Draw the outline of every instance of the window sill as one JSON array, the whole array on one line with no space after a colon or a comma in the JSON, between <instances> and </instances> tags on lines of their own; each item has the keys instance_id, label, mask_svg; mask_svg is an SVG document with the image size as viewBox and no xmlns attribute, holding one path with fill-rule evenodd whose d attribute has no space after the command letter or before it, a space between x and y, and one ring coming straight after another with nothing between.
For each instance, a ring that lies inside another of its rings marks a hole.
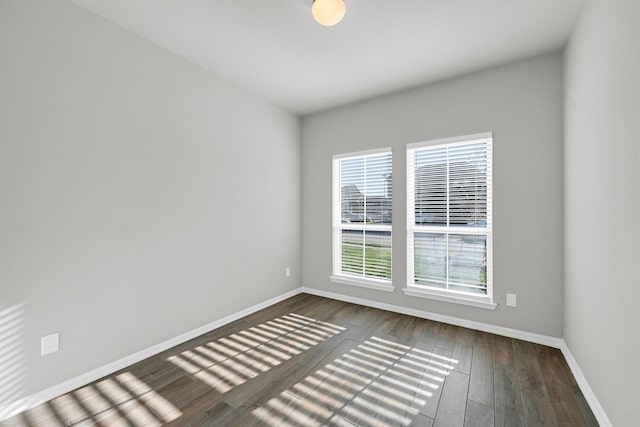
<instances>
[{"instance_id":1,"label":"window sill","mask_svg":"<svg viewBox=\"0 0 640 427\"><path fill-rule=\"evenodd\" d=\"M497 304L492 302L487 299L474 298L469 296L445 294L440 292L414 287L408 287L403 290L406 295L436 300L446 302L470 306L491 310L496 310Z\"/></svg>"},{"instance_id":2,"label":"window sill","mask_svg":"<svg viewBox=\"0 0 640 427\"><path fill-rule=\"evenodd\" d=\"M342 276L333 275L329 277L331 282L356 286L388 292L394 292L394 286L390 283L381 282L370 280L365 279Z\"/></svg>"}]
</instances>

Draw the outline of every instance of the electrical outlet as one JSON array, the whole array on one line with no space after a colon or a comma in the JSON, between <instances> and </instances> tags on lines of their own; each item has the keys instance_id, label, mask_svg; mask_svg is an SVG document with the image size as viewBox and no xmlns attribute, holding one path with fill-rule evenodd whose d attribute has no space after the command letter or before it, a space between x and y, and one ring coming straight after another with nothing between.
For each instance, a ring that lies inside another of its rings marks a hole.
<instances>
[{"instance_id":1,"label":"electrical outlet","mask_svg":"<svg viewBox=\"0 0 640 427\"><path fill-rule=\"evenodd\" d=\"M506 294L506 304L507 306L516 307L517 305L517 295L515 294Z\"/></svg>"},{"instance_id":2,"label":"electrical outlet","mask_svg":"<svg viewBox=\"0 0 640 427\"><path fill-rule=\"evenodd\" d=\"M291 269L290 267L286 267L285 272L285 277L290 277L291 275Z\"/></svg>"},{"instance_id":3,"label":"electrical outlet","mask_svg":"<svg viewBox=\"0 0 640 427\"><path fill-rule=\"evenodd\" d=\"M55 333L50 335L44 336L41 339L41 354L42 356L59 351L59 333Z\"/></svg>"}]
</instances>

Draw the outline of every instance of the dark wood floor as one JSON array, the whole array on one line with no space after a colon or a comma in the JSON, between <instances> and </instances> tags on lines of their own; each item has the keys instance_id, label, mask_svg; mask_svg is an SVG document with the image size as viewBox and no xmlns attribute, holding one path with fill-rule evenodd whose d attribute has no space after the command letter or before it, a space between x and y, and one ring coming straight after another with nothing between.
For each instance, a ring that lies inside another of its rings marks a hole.
<instances>
[{"instance_id":1,"label":"dark wood floor","mask_svg":"<svg viewBox=\"0 0 640 427\"><path fill-rule=\"evenodd\" d=\"M44 404L5 422L1 426L161 426L287 426L304 427L317 425L370 426L592 426L598 425L559 350L522 341L408 316L302 294L223 327Z\"/></svg>"}]
</instances>

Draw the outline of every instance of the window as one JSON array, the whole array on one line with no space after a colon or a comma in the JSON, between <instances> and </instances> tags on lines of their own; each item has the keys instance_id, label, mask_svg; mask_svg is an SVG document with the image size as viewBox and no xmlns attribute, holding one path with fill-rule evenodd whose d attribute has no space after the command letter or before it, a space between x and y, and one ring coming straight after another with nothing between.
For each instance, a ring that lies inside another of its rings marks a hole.
<instances>
[{"instance_id":1,"label":"window","mask_svg":"<svg viewBox=\"0 0 640 427\"><path fill-rule=\"evenodd\" d=\"M377 150L333 156L333 272L332 281L388 291L393 291L391 269L392 249L391 245L392 223L392 155L390 149Z\"/></svg>"},{"instance_id":2,"label":"window","mask_svg":"<svg viewBox=\"0 0 640 427\"><path fill-rule=\"evenodd\" d=\"M492 299L492 192L491 184L492 170L492 135L489 133L407 145L407 272L408 282L406 294L495 309Z\"/></svg>"}]
</instances>

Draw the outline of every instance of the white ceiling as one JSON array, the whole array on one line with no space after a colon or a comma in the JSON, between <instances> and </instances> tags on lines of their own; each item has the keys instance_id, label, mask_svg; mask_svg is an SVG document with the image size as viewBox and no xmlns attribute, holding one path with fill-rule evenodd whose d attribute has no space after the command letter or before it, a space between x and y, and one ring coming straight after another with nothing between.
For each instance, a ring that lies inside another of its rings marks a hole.
<instances>
[{"instance_id":1,"label":"white ceiling","mask_svg":"<svg viewBox=\"0 0 640 427\"><path fill-rule=\"evenodd\" d=\"M424 84L561 48L566 43L582 4L582 0L346 0L347 12L343 21L335 27L321 27L311 16L311 0L70 0L75 3L136 34L209 70L227 80L275 104L302 115Z\"/></svg>"}]
</instances>

